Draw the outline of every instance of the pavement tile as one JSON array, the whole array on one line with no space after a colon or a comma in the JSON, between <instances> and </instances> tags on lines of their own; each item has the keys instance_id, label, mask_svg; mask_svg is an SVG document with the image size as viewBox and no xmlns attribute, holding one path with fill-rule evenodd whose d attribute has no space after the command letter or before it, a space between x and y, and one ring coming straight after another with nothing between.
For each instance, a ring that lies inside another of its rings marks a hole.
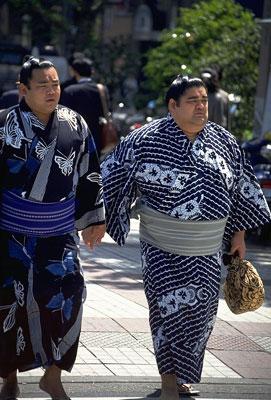
<instances>
[{"instance_id":1,"label":"pavement tile","mask_svg":"<svg viewBox=\"0 0 271 400\"><path fill-rule=\"evenodd\" d=\"M212 334L213 335L218 335L233 336L242 335L242 331L241 333L233 324L226 321L220 320L222 319L217 318L217 320L216 320Z\"/></svg>"},{"instance_id":2,"label":"pavement tile","mask_svg":"<svg viewBox=\"0 0 271 400\"><path fill-rule=\"evenodd\" d=\"M129 346L130 348L139 347L144 347L128 332L81 332L80 338L80 342L87 348L94 347L122 347Z\"/></svg>"},{"instance_id":3,"label":"pavement tile","mask_svg":"<svg viewBox=\"0 0 271 400\"><path fill-rule=\"evenodd\" d=\"M72 376L113 376L113 374L105 365L101 364L75 364L73 369L72 372ZM71 377L71 375L69 372L63 371L63 376L66 376Z\"/></svg>"},{"instance_id":4,"label":"pavement tile","mask_svg":"<svg viewBox=\"0 0 271 400\"><path fill-rule=\"evenodd\" d=\"M238 321L234 322L231 322L232 327L239 331L248 336L267 336L271 337L271 323L260 323L252 322L254 323L247 322Z\"/></svg>"},{"instance_id":5,"label":"pavement tile","mask_svg":"<svg viewBox=\"0 0 271 400\"><path fill-rule=\"evenodd\" d=\"M212 350L211 353L213 354L225 364L231 366L232 369L239 374L244 378L254 378L271 379L271 354L263 352L255 352L233 351L226 351Z\"/></svg>"},{"instance_id":6,"label":"pavement tile","mask_svg":"<svg viewBox=\"0 0 271 400\"><path fill-rule=\"evenodd\" d=\"M120 365L112 364L106 364L106 365L114 375L119 376L154 376L159 376L159 374L156 366L152 365L138 365L124 364Z\"/></svg>"},{"instance_id":7,"label":"pavement tile","mask_svg":"<svg viewBox=\"0 0 271 400\"><path fill-rule=\"evenodd\" d=\"M91 304L91 308L98 311L103 313L103 317L107 316L115 320L117 318L148 318L148 310L147 308L126 299L118 294L108 290L98 285L93 284L89 283L91 284L87 284L87 289L89 293L85 307Z\"/></svg>"},{"instance_id":8,"label":"pavement tile","mask_svg":"<svg viewBox=\"0 0 271 400\"><path fill-rule=\"evenodd\" d=\"M241 378L241 376L234 371L228 366L225 364L213 354L208 350L206 350L205 355L203 366L202 377L213 377L234 378Z\"/></svg>"},{"instance_id":9,"label":"pavement tile","mask_svg":"<svg viewBox=\"0 0 271 400\"><path fill-rule=\"evenodd\" d=\"M150 334L149 318L116 318L115 321L122 327L126 330L130 332L140 332L144 333L145 332Z\"/></svg>"},{"instance_id":10,"label":"pavement tile","mask_svg":"<svg viewBox=\"0 0 271 400\"><path fill-rule=\"evenodd\" d=\"M270 323L271 321L270 308L262 306L259 310L253 312L249 312L237 315L233 314L228 307L224 299L220 299L219 303L218 312L218 317L223 320L226 321L230 322L230 323L233 327L236 322L259 323Z\"/></svg>"},{"instance_id":11,"label":"pavement tile","mask_svg":"<svg viewBox=\"0 0 271 400\"><path fill-rule=\"evenodd\" d=\"M266 351L269 352L271 352L271 337L257 336L249 336L250 339L255 342L262 348Z\"/></svg>"},{"instance_id":12,"label":"pavement tile","mask_svg":"<svg viewBox=\"0 0 271 400\"><path fill-rule=\"evenodd\" d=\"M219 349L221 350L226 349L229 351L233 350L252 351L262 351L263 349L262 347L253 341L249 338L243 335L241 337L240 335L236 336L215 335L211 335L211 336L208 342L207 347L209 350L212 349Z\"/></svg>"},{"instance_id":13,"label":"pavement tile","mask_svg":"<svg viewBox=\"0 0 271 400\"><path fill-rule=\"evenodd\" d=\"M88 331L109 332L121 332L125 331L125 328L121 326L121 325L118 320L115 321L110 318L101 318L87 317L83 317L82 326L82 331Z\"/></svg>"}]
</instances>

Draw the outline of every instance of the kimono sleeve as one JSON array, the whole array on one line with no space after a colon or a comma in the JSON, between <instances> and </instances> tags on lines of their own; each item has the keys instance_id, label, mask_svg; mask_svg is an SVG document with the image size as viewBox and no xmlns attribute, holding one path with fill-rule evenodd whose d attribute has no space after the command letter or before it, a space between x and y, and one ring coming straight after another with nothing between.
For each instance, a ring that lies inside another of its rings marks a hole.
<instances>
[{"instance_id":1,"label":"kimono sleeve","mask_svg":"<svg viewBox=\"0 0 271 400\"><path fill-rule=\"evenodd\" d=\"M103 224L105 221L105 217L103 197L102 181L99 162L94 141L85 121L81 118L83 139L82 152L78 165L78 182L76 190L75 210L76 228L80 230L92 225Z\"/></svg>"},{"instance_id":2,"label":"kimono sleeve","mask_svg":"<svg viewBox=\"0 0 271 400\"><path fill-rule=\"evenodd\" d=\"M106 222L108 234L120 245L124 245L125 241L130 229L131 204L136 200L136 190L135 173L137 169L137 163L133 146L133 135L129 135L118 145L112 153L108 155L101 165L104 190L104 197L106 213Z\"/></svg>"},{"instance_id":3,"label":"kimono sleeve","mask_svg":"<svg viewBox=\"0 0 271 400\"><path fill-rule=\"evenodd\" d=\"M3 156L5 145L5 124L6 118L8 113L7 110L3 110L1 111L0 112L0 190L2 186L1 178L3 177Z\"/></svg>"},{"instance_id":4,"label":"kimono sleeve","mask_svg":"<svg viewBox=\"0 0 271 400\"><path fill-rule=\"evenodd\" d=\"M5 124L6 118L8 114L8 110L0 110L0 155L1 157L1 153L2 154L5 142Z\"/></svg>"},{"instance_id":5,"label":"kimono sleeve","mask_svg":"<svg viewBox=\"0 0 271 400\"><path fill-rule=\"evenodd\" d=\"M240 159L239 170L236 176L236 183L231 197L232 204L231 209L227 223L225 233L225 239L229 242L234 232L244 230L248 230L253 229L270 222L271 218L270 210L258 181L254 173L251 165L242 149L240 149Z\"/></svg>"}]
</instances>

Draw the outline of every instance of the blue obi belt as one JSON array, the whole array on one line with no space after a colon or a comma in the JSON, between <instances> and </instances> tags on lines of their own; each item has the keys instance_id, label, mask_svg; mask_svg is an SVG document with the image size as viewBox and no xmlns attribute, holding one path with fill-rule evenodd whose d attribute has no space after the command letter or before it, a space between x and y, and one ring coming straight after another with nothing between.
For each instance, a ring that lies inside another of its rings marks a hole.
<instances>
[{"instance_id":1,"label":"blue obi belt","mask_svg":"<svg viewBox=\"0 0 271 400\"><path fill-rule=\"evenodd\" d=\"M0 215L0 229L16 233L24 234L30 236L38 236L43 237L63 235L74 231L75 227L74 213L75 207L75 201L74 197L68 199L63 201L46 203L32 201L21 197L9 191L2 191L2 201Z\"/></svg>"}]
</instances>

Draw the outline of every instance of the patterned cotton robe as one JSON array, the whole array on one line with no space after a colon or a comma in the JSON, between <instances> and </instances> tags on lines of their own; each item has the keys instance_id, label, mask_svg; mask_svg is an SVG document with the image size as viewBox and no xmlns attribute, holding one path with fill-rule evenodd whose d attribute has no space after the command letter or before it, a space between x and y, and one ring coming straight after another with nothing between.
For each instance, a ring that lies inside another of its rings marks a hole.
<instances>
[{"instance_id":1,"label":"patterned cotton robe","mask_svg":"<svg viewBox=\"0 0 271 400\"><path fill-rule=\"evenodd\" d=\"M186 220L214 220L228 217L225 233L225 244L229 244L230 239L234 231L253 228L270 220L270 213L262 192L250 166L246 160L234 138L228 131L214 123L208 122L193 144L178 127L169 114L167 117L153 122L133 132L106 158L101 167L103 179L108 232L119 245L123 245L129 230L131 205L138 195L151 208L167 215ZM209 256L191 257L172 254L141 241L141 248L144 286L150 312L150 323L158 369L161 374L176 374L179 383L196 383L200 380L206 344L212 330L217 312L221 271L221 252Z\"/></svg>"},{"instance_id":2,"label":"patterned cotton robe","mask_svg":"<svg viewBox=\"0 0 271 400\"><path fill-rule=\"evenodd\" d=\"M81 326L82 308L85 292L84 281L78 258L78 237L76 232L50 237L37 237L0 230L0 376L5 377L11 372L17 369L24 371L41 366L46 367L55 364L60 368L70 371L75 360ZM81 117L70 109L58 106L45 127L33 114L23 100L20 105L0 113L0 190L7 189L26 199L42 202L60 202L75 194L75 211L76 227L80 230L90 225L104 222L104 213L100 170L93 140L85 122Z\"/></svg>"}]
</instances>

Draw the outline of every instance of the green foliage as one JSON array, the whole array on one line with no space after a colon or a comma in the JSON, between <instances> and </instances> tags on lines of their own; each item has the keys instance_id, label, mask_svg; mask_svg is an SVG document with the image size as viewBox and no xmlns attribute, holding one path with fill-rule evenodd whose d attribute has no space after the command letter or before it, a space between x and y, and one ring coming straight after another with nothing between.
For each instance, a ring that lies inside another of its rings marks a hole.
<instances>
[{"instance_id":1,"label":"green foliage","mask_svg":"<svg viewBox=\"0 0 271 400\"><path fill-rule=\"evenodd\" d=\"M29 24L31 29L34 45L51 44L57 45L59 51L63 54L71 52L75 49L83 49L89 42L94 26L93 22L103 5L103 0L27 0L9 0L10 11L13 15L13 21L18 21L18 29L21 29L21 16L28 14L31 18Z\"/></svg>"},{"instance_id":2,"label":"green foliage","mask_svg":"<svg viewBox=\"0 0 271 400\"><path fill-rule=\"evenodd\" d=\"M136 76L139 67L141 62L141 55L131 45L131 38L130 38L120 36L113 39L109 42L102 45L100 40L94 41L85 49L85 53L91 57L94 61L96 74L96 79L104 83L108 86L110 93L115 93L117 98L123 82L129 75Z\"/></svg>"},{"instance_id":3,"label":"green foliage","mask_svg":"<svg viewBox=\"0 0 271 400\"><path fill-rule=\"evenodd\" d=\"M145 73L148 78L150 89L155 91L161 100L168 86L177 74L185 74L197 76L202 68L212 65L219 65L223 71L223 79L220 86L227 92L242 96L238 116L232 119L232 132L241 137L244 130L252 130L254 100L258 71L258 65L260 34L259 29L251 13L232 0L204 0L197 3L192 8L181 8L177 27L173 30L165 31L162 37L161 45L152 50L148 54L148 61L145 68Z\"/></svg>"}]
</instances>

